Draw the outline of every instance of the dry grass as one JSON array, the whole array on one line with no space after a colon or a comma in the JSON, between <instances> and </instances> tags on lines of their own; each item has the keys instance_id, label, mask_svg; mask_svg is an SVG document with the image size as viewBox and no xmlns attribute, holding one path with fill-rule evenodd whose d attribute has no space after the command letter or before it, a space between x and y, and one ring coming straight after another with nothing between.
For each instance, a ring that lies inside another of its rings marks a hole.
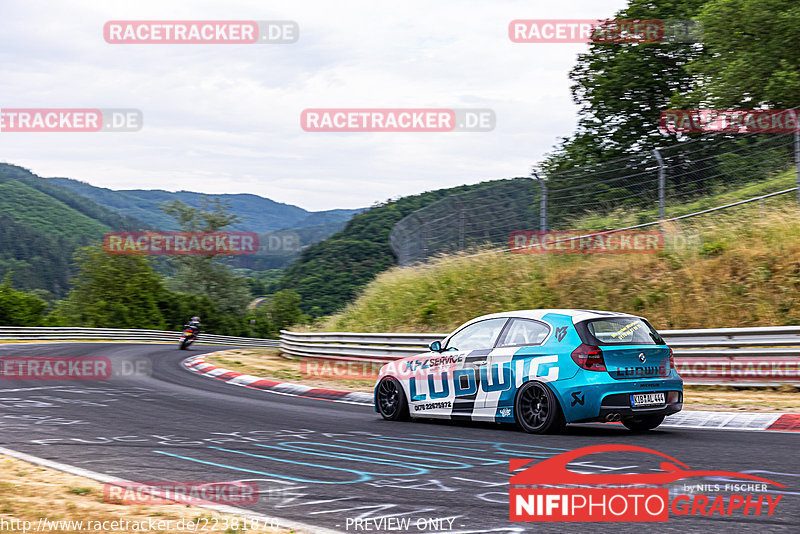
<instances>
[{"instance_id":1,"label":"dry grass","mask_svg":"<svg viewBox=\"0 0 800 534\"><path fill-rule=\"evenodd\" d=\"M50 532L103 532L107 534L111 531L86 529L89 521L127 521L132 522L169 521L172 526L171 530L113 530L119 533L137 532L176 532L178 521L195 521L199 518L207 518L210 522L203 532L224 534L243 533L285 533L290 531L266 528L262 529L238 530L227 528L212 529L214 517L222 525L227 519L229 527L235 519L241 524L241 518L187 505L140 505L131 506L105 503L103 496L103 484L96 481L41 467L10 457L0 455L0 522L5 521L7 525L14 525L11 521L31 521L35 527L41 517L53 521L84 521L84 530L50 529L43 531ZM5 528L2 532L20 532L22 530Z\"/></svg>"},{"instance_id":2,"label":"dry grass","mask_svg":"<svg viewBox=\"0 0 800 534\"><path fill-rule=\"evenodd\" d=\"M545 308L587 308L619 311L644 315L659 329L800 324L800 213L795 205L786 203L742 209L722 215L707 215L680 225L673 223L664 227L666 248L657 254L574 255L490 254L470 257L462 254L442 257L426 265L392 269L379 275L349 307L320 325L319 329L372 332L448 332L465 321L481 314L518 309Z\"/></svg>"},{"instance_id":3,"label":"dry grass","mask_svg":"<svg viewBox=\"0 0 800 534\"><path fill-rule=\"evenodd\" d=\"M345 379L323 378L308 372L300 359L292 359L279 356L278 351L271 349L235 349L214 353L205 357L205 361L227 369L272 380L298 383L314 387L341 390L371 392L374 388L377 371L374 378L362 379Z\"/></svg>"}]
</instances>

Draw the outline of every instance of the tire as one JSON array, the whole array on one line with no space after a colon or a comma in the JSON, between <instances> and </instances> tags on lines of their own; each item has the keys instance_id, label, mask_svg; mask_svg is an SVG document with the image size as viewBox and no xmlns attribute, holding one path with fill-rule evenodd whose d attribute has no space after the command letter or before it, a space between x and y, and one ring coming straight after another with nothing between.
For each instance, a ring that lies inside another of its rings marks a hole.
<instances>
[{"instance_id":1,"label":"tire","mask_svg":"<svg viewBox=\"0 0 800 534\"><path fill-rule=\"evenodd\" d=\"M526 432L540 434L562 432L566 424L561 407L554 393L544 383L533 381L526 383L518 390L515 401L515 417L518 428Z\"/></svg>"},{"instance_id":2,"label":"tire","mask_svg":"<svg viewBox=\"0 0 800 534\"><path fill-rule=\"evenodd\" d=\"M392 377L388 377L381 380L376 389L375 402L379 412L384 419L393 421L406 420L410 418L409 413L409 409L405 394L399 381Z\"/></svg>"},{"instance_id":3,"label":"tire","mask_svg":"<svg viewBox=\"0 0 800 534\"><path fill-rule=\"evenodd\" d=\"M186 350L188 345L187 341L186 340L182 340L180 344L180 349L182 350Z\"/></svg>"},{"instance_id":4,"label":"tire","mask_svg":"<svg viewBox=\"0 0 800 534\"><path fill-rule=\"evenodd\" d=\"M622 424L630 430L639 432L653 429L659 426L663 421L665 417L664 415L644 415L640 416L622 417Z\"/></svg>"}]
</instances>

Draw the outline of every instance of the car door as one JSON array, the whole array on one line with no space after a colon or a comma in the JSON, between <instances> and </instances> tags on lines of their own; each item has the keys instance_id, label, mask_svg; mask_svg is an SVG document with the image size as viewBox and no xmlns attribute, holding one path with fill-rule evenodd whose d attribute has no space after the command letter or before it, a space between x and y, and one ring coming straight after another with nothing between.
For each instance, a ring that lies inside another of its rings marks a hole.
<instances>
[{"instance_id":1,"label":"car door","mask_svg":"<svg viewBox=\"0 0 800 534\"><path fill-rule=\"evenodd\" d=\"M452 362L452 370L448 377L450 394L448 398L452 403L450 411L451 418L458 420L471 420L475 409L482 407L482 401L477 401L484 397L485 392L481 390L480 371L488 365L488 358L509 318L491 318L467 325L448 338L441 354L444 357L453 357L456 361Z\"/></svg>"},{"instance_id":2,"label":"car door","mask_svg":"<svg viewBox=\"0 0 800 534\"><path fill-rule=\"evenodd\" d=\"M548 324L537 320L512 317L504 329L494 348L489 355L487 365L481 371L481 390L486 392L479 398L480 405L490 413L499 406L508 406L513 404L513 397L516 390L515 383L515 374L512 368L514 364L514 355L525 349L525 354L534 355L537 347L541 346L549 336L551 328Z\"/></svg>"}]
</instances>

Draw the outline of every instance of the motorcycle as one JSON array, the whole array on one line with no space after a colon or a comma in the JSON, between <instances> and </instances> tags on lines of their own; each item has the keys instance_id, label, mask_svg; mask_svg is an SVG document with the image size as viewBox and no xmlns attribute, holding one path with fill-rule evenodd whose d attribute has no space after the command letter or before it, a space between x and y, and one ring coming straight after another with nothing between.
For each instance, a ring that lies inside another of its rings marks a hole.
<instances>
[{"instance_id":1,"label":"motorcycle","mask_svg":"<svg viewBox=\"0 0 800 534\"><path fill-rule=\"evenodd\" d=\"M186 327L181 336L179 341L180 349L183 350L187 349L197 338L197 331L194 329Z\"/></svg>"}]
</instances>

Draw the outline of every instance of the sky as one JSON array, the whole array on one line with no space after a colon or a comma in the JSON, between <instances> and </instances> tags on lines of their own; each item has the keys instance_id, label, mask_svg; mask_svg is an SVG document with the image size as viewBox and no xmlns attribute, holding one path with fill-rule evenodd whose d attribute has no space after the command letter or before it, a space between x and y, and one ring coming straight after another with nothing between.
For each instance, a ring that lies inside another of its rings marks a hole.
<instances>
[{"instance_id":1,"label":"sky","mask_svg":"<svg viewBox=\"0 0 800 534\"><path fill-rule=\"evenodd\" d=\"M610 17L625 5L625 0L472 1L468 0L407 1L403 2L300 0L289 2L230 0L225 2L197 0L82 1L1 0L0 9L0 108L134 108L142 111L144 127L135 132L30 133L0 132L0 161L23 166L44 177L70 177L105 188L185 190L207 193L251 193L312 210L366 207L385 200L441 188L530 174L530 168L576 127L578 109L570 96L568 73L586 44L554 43L512 43L508 36L508 22L517 19L597 19ZM299 24L299 40L290 44L108 44L103 37L103 25L110 20L290 20ZM311 108L490 108L496 115L496 127L490 132L307 132L300 127L301 112Z\"/></svg>"}]
</instances>

